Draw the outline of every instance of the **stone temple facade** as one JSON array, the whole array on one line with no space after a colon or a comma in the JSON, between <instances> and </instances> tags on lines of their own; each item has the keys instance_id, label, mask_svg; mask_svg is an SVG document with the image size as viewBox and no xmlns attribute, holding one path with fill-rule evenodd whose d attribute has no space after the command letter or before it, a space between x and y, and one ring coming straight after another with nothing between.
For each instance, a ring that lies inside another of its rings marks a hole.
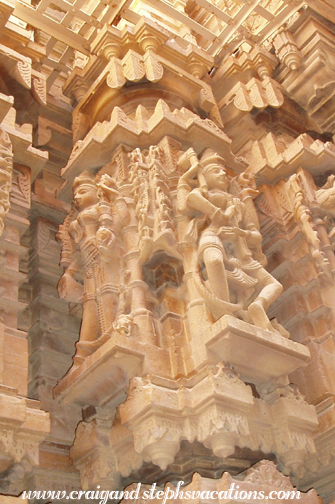
<instances>
[{"instance_id":1,"label":"stone temple facade","mask_svg":"<svg viewBox=\"0 0 335 504\"><path fill-rule=\"evenodd\" d=\"M43 495L43 491L86 492L79 502L92 503L89 490L128 491L122 502L146 503L144 491L156 483L158 489L176 488L182 480L186 489L204 491L194 503L224 503L227 499L206 499L206 491L224 491L234 483L244 491L299 490L301 504L335 503L335 0L33 0L0 0L0 504L65 504L69 498ZM142 491L132 499L130 493L140 481ZM228 501L254 504L256 500L232 498ZM168 501L183 504L180 497Z\"/></svg>"}]
</instances>

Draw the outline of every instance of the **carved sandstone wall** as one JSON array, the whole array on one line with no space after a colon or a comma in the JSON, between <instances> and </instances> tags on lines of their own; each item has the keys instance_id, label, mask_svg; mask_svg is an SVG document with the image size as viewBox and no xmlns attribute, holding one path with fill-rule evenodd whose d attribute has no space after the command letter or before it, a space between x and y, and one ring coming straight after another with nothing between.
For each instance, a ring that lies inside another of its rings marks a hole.
<instances>
[{"instance_id":1,"label":"carved sandstone wall","mask_svg":"<svg viewBox=\"0 0 335 504\"><path fill-rule=\"evenodd\" d=\"M0 251L1 255L0 340L0 501L16 502L22 490L115 490L132 489L139 480L146 489L155 481L162 490L185 480L188 489L221 490L238 481L245 490L294 489L303 490L302 501L317 503L315 488L327 504L334 500L335 419L334 414L334 171L334 7L320 0L291 2L251 0L132 2L21 2L0 2Z\"/></svg>"}]
</instances>

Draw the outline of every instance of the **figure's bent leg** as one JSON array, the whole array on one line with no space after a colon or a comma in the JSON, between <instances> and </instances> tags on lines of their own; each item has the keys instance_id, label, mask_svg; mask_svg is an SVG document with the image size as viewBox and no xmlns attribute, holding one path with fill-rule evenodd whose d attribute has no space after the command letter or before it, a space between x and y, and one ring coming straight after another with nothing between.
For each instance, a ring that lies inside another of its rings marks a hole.
<instances>
[{"instance_id":1,"label":"figure's bent leg","mask_svg":"<svg viewBox=\"0 0 335 504\"><path fill-rule=\"evenodd\" d=\"M258 299L263 297L266 311L270 305L279 297L283 290L283 286L269 273L263 268L258 270L256 278L259 280L259 285L261 289L258 295Z\"/></svg>"},{"instance_id":2,"label":"figure's bent leg","mask_svg":"<svg viewBox=\"0 0 335 504\"><path fill-rule=\"evenodd\" d=\"M229 302L229 291L227 277L222 252L216 247L209 247L204 250L203 255L203 259L206 267L207 273L208 278L210 286L214 295L220 299Z\"/></svg>"},{"instance_id":3,"label":"figure's bent leg","mask_svg":"<svg viewBox=\"0 0 335 504\"><path fill-rule=\"evenodd\" d=\"M268 330L272 330L272 326L270 321L266 313L266 302L264 298L258 298L248 306L248 313L253 323L257 326Z\"/></svg>"},{"instance_id":4,"label":"figure's bent leg","mask_svg":"<svg viewBox=\"0 0 335 504\"><path fill-rule=\"evenodd\" d=\"M254 324L262 328L272 330L272 326L266 313L266 311L269 307L280 295L283 289L282 285L263 268L259 268L255 273L251 275L259 281L259 285L261 288L257 297L248 307L248 313Z\"/></svg>"}]
</instances>

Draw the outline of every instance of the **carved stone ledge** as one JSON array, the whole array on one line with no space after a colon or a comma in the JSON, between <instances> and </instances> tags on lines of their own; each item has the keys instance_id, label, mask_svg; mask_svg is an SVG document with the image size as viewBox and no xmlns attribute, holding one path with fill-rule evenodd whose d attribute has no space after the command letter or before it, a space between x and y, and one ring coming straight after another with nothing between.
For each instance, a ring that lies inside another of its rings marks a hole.
<instances>
[{"instance_id":1,"label":"carved stone ledge","mask_svg":"<svg viewBox=\"0 0 335 504\"><path fill-rule=\"evenodd\" d=\"M63 403L74 403L83 406L102 406L107 404L114 408L123 401L128 387L130 378L145 373L160 373L163 369L168 375L170 367L168 357L168 351L148 344L142 343L126 336L114 333L107 342L91 355L85 358L84 362L76 368L71 369L60 381L54 389L54 396Z\"/></svg>"},{"instance_id":2,"label":"carved stone ledge","mask_svg":"<svg viewBox=\"0 0 335 504\"><path fill-rule=\"evenodd\" d=\"M29 460L30 464L37 465L39 458L39 443L49 434L50 428L50 414L39 409L39 402L27 399L21 397L17 397L17 390L9 387L0 386L0 429L1 451L1 472L5 471L15 463L19 463L25 457Z\"/></svg>"},{"instance_id":3,"label":"carved stone ledge","mask_svg":"<svg viewBox=\"0 0 335 504\"><path fill-rule=\"evenodd\" d=\"M182 438L192 443L196 440L212 450L214 456L226 458L234 454L236 446L266 453L274 453L286 471L301 475L305 470L304 465L308 455L315 452L312 433L318 425L314 407L309 405L288 386L279 388L280 394L270 402L267 397L263 399L254 397L251 388L244 383L230 366L221 364L217 366L208 366L196 375L188 379L182 378L174 382L153 376L132 379L126 402L119 407L122 424L133 432L135 451L164 469L175 460Z\"/></svg>"},{"instance_id":4,"label":"carved stone ledge","mask_svg":"<svg viewBox=\"0 0 335 504\"><path fill-rule=\"evenodd\" d=\"M290 374L298 368L307 364L310 360L309 350L305 346L281 336L278 332L265 330L227 315L222 317L194 342L194 345L199 345L202 339L202 346L206 348L208 353L208 358L213 364L222 361L229 362L241 376L244 381L250 381L255 384L259 384ZM199 360L195 365L203 365ZM197 354L201 353L198 348Z\"/></svg>"},{"instance_id":5,"label":"carved stone ledge","mask_svg":"<svg viewBox=\"0 0 335 504\"><path fill-rule=\"evenodd\" d=\"M48 159L48 152L39 150L32 146L32 126L29 124L24 124L19 127L16 123L16 111L12 107L2 122L2 126L9 136L13 146L14 158L14 162L31 168L31 180L34 180L40 172Z\"/></svg>"},{"instance_id":6,"label":"carved stone ledge","mask_svg":"<svg viewBox=\"0 0 335 504\"><path fill-rule=\"evenodd\" d=\"M322 131L335 133L334 108L335 75L334 68L334 32L331 22L328 26L315 11L308 7L302 11L298 18L293 18L290 28L290 38L296 39L293 44L288 41L288 60L293 53L296 60L293 64L293 68L285 66L286 62L279 67L276 78L296 102L304 108ZM299 71L296 71L296 67L300 62Z\"/></svg>"},{"instance_id":7,"label":"carved stone ledge","mask_svg":"<svg viewBox=\"0 0 335 504\"><path fill-rule=\"evenodd\" d=\"M44 75L34 70L32 70L32 80L31 93L36 102L40 104L41 105L46 105L47 103L47 99L46 80Z\"/></svg>"},{"instance_id":8,"label":"carved stone ledge","mask_svg":"<svg viewBox=\"0 0 335 504\"><path fill-rule=\"evenodd\" d=\"M124 61L125 68L117 64L120 75L124 72L131 76L139 75L140 68L144 71L143 62L149 82L154 80L149 77L155 75L164 60L168 68L174 68L177 60L179 70L192 75L194 81L198 80L199 84L204 74L212 68L215 60L197 46L189 44L184 49L172 39L174 35L166 29L162 30L160 26L148 18L141 17L138 23L132 29L129 25L120 30L115 26L104 25L92 44L92 55L87 65L82 69L78 69L70 76L65 85L64 92L67 96L75 94L76 89L85 83L88 88L95 82L104 69L106 60L109 61L122 59L126 57L132 59L129 52L129 46L134 57L133 62L129 61L130 66ZM124 79L119 79L114 75L112 79L120 83ZM162 67L156 77L162 78ZM144 55L144 61L141 60Z\"/></svg>"},{"instance_id":9,"label":"carved stone ledge","mask_svg":"<svg viewBox=\"0 0 335 504\"><path fill-rule=\"evenodd\" d=\"M0 122L2 122L2 121L9 111L13 105L14 103L14 99L12 96L8 96L1 93L0 94Z\"/></svg>"},{"instance_id":10,"label":"carved stone ledge","mask_svg":"<svg viewBox=\"0 0 335 504\"><path fill-rule=\"evenodd\" d=\"M246 471L239 474L237 478L231 476L228 472L224 472L220 479L212 479L201 477L198 473L194 473L192 480L188 485L184 486L179 485L175 486L170 483L166 483L164 487L155 487L154 496L149 500L154 504L160 504L165 501L169 504L181 504L188 498L184 496L193 494L198 504L204 504L210 502L214 504L219 504L223 502L242 502L247 504L251 504L255 502L254 495L260 492L267 498L271 491L284 492L289 492L289 500L294 504L318 504L320 500L315 490L311 490L306 493L301 492L295 497L290 493L297 490L292 484L289 478L280 473L272 461L263 460ZM149 485L141 485L137 496L136 494L137 486L135 483L125 488L126 495L130 498L124 497L120 504L130 504L135 501L132 497L136 495L136 504L146 504L151 488ZM239 500L235 495L235 491L244 492ZM171 497L179 493L176 498ZM224 492L220 497L220 492ZM163 493L158 494L159 490Z\"/></svg>"},{"instance_id":11,"label":"carved stone ledge","mask_svg":"<svg viewBox=\"0 0 335 504\"><path fill-rule=\"evenodd\" d=\"M278 64L278 59L272 54L261 46L255 45L249 52L245 52L241 47L238 53L231 56L224 60L211 79L214 93L219 103L223 98L232 88L238 81L246 85L249 81L257 75L263 80L271 75Z\"/></svg>"},{"instance_id":12,"label":"carved stone ledge","mask_svg":"<svg viewBox=\"0 0 335 504\"><path fill-rule=\"evenodd\" d=\"M313 140L306 132L290 142L287 138L284 146L282 138L276 138L271 132L259 140L255 141L250 149L244 155L250 164L247 171L253 174L256 178L258 184L265 182L272 183L282 177L287 177L293 174L301 167L306 169L315 176L321 175L329 170L329 166L335 162L335 146L330 142L323 143L321 140Z\"/></svg>"},{"instance_id":13,"label":"carved stone ledge","mask_svg":"<svg viewBox=\"0 0 335 504\"><path fill-rule=\"evenodd\" d=\"M233 86L221 100L218 104L223 122L227 128L232 128L241 120L243 116L249 113L254 109L261 110L269 106L273 108L278 108L282 106L284 102L284 97L280 85L274 80L269 77L265 77L262 81L253 78L245 84L240 81Z\"/></svg>"},{"instance_id":14,"label":"carved stone ledge","mask_svg":"<svg viewBox=\"0 0 335 504\"><path fill-rule=\"evenodd\" d=\"M39 148L44 147L50 151L56 153L59 158L67 159L71 151L72 145L72 135L71 131L44 117L38 117L38 123L34 135L34 145Z\"/></svg>"},{"instance_id":15,"label":"carved stone ledge","mask_svg":"<svg viewBox=\"0 0 335 504\"><path fill-rule=\"evenodd\" d=\"M70 183L82 170L83 162L92 169L101 167L110 162L110 153L127 137L127 145L130 149L135 148L140 144L144 150L151 145L156 144L165 136L169 136L188 146L194 142L194 138L198 138L193 148L199 153L209 146L224 157L231 168L238 174L245 168L241 159L235 159L230 150L231 141L215 123L208 119L203 119L185 108L178 110L171 111L169 107L163 100L158 100L154 113L146 111L145 107L138 107L136 116L133 120L125 114L121 108L114 107L110 121L97 122L84 139L75 143L67 164L62 170L62 176L70 182L59 195L69 197L71 189ZM96 154L98 147L100 154L98 161Z\"/></svg>"},{"instance_id":16,"label":"carved stone ledge","mask_svg":"<svg viewBox=\"0 0 335 504\"><path fill-rule=\"evenodd\" d=\"M159 385L151 382L147 378L133 380L126 402L120 406L121 422L134 433L135 450L139 453L164 469L172 462L179 448L181 439L186 438L190 443L196 439L212 450L216 456L226 457L234 453L236 444L241 436L249 434L247 416L252 408L254 400L250 388L245 385L232 370L220 366L212 369L208 368L205 376L200 375L196 383L189 389L186 384L188 380L181 381L187 386L182 386L174 390L164 387L164 380L158 380ZM213 433L212 424L216 424L216 429Z\"/></svg>"},{"instance_id":17,"label":"carved stone ledge","mask_svg":"<svg viewBox=\"0 0 335 504\"><path fill-rule=\"evenodd\" d=\"M19 84L25 88L30 89L31 87L31 59L23 56L15 51L4 46L0 45L0 61L3 66L10 76L14 78Z\"/></svg>"},{"instance_id":18,"label":"carved stone ledge","mask_svg":"<svg viewBox=\"0 0 335 504\"><path fill-rule=\"evenodd\" d=\"M22 99L29 102L29 93L31 102L31 95L37 103L41 105L46 105L46 78L42 73L37 71L32 68L32 59L17 52L5 46L0 45L0 61L2 68L7 74L9 79L14 79L19 86L15 84L14 89L10 89L10 93L17 95L18 90L20 94L21 106L22 108ZM29 90L28 92L24 90Z\"/></svg>"}]
</instances>

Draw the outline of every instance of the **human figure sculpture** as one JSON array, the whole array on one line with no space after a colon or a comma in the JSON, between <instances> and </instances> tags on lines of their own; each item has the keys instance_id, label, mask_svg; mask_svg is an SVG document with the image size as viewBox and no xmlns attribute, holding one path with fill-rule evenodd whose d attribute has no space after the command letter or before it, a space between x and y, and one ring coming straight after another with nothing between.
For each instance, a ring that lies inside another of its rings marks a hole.
<instances>
[{"instance_id":1,"label":"human figure sculpture","mask_svg":"<svg viewBox=\"0 0 335 504\"><path fill-rule=\"evenodd\" d=\"M335 217L335 175L333 174L328 177L326 184L315 192L315 198L321 208L328 212L332 217Z\"/></svg>"},{"instance_id":2,"label":"human figure sculpture","mask_svg":"<svg viewBox=\"0 0 335 504\"><path fill-rule=\"evenodd\" d=\"M334 250L335 250L335 175L333 174L328 177L326 184L321 188L315 192L315 199L324 215L324 219L327 226L330 241Z\"/></svg>"},{"instance_id":3,"label":"human figure sculpture","mask_svg":"<svg viewBox=\"0 0 335 504\"><path fill-rule=\"evenodd\" d=\"M266 310L278 297L282 291L282 285L267 272L263 266L253 257L252 250L260 247L262 238L251 212L242 200L228 192L229 183L223 158L207 148L200 162L194 162L188 170L180 179L178 187L179 201L184 200L181 212L191 217L186 234L185 239L195 243L197 250L197 263L194 267L194 280L199 292L205 299L215 318L228 314L238 316L264 329L274 330L266 314Z\"/></svg>"},{"instance_id":4,"label":"human figure sculpture","mask_svg":"<svg viewBox=\"0 0 335 504\"><path fill-rule=\"evenodd\" d=\"M82 302L83 311L79 342L76 344L77 350L74 363L80 363L82 359L97 349L107 338L106 334L117 317L120 283L120 249L118 238L123 221L127 221L127 206L116 189L114 181L105 173L97 182L93 175L88 172L83 172L73 182L73 195L74 209L60 228L58 235L62 243L62 262L65 267L65 271L58 284L58 290L60 297L69 301ZM83 287L76 279L83 276Z\"/></svg>"}]
</instances>

